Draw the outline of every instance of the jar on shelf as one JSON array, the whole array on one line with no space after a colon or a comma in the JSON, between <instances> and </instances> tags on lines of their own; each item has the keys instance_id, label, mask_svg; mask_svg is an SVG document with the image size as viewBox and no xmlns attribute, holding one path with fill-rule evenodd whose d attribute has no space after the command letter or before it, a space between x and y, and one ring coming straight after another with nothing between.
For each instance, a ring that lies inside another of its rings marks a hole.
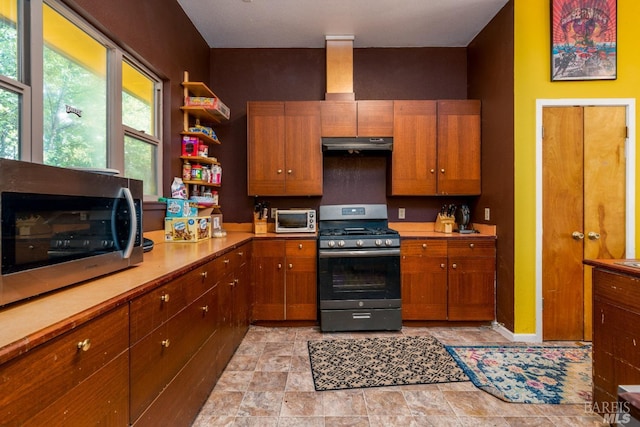
<instances>
[{"instance_id":1,"label":"jar on shelf","mask_svg":"<svg viewBox=\"0 0 640 427\"><path fill-rule=\"evenodd\" d=\"M185 161L183 165L182 174L183 181L184 180L191 180L192 176L192 165L187 161Z\"/></svg>"},{"instance_id":2,"label":"jar on shelf","mask_svg":"<svg viewBox=\"0 0 640 427\"><path fill-rule=\"evenodd\" d=\"M198 164L196 164L192 166L191 171L191 180L202 180L202 166Z\"/></svg>"}]
</instances>

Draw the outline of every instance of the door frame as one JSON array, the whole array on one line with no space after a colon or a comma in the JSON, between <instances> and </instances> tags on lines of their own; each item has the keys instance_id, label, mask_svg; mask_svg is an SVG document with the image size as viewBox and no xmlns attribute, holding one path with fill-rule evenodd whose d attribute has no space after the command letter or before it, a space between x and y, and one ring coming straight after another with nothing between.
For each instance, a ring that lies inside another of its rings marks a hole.
<instances>
[{"instance_id":1,"label":"door frame","mask_svg":"<svg viewBox=\"0 0 640 427\"><path fill-rule=\"evenodd\" d=\"M542 291L542 234L543 230L542 217L542 117L543 107L598 106L626 106L626 117L628 132L625 145L626 169L626 181L625 185L626 197L625 215L626 237L626 257L635 259L635 192L636 158L635 150L636 140L636 116L635 99L631 98L568 98L566 99L536 99L536 176L535 181L536 215L535 238L535 298L536 328L535 337L532 337L534 342L542 342L543 336Z\"/></svg>"}]
</instances>

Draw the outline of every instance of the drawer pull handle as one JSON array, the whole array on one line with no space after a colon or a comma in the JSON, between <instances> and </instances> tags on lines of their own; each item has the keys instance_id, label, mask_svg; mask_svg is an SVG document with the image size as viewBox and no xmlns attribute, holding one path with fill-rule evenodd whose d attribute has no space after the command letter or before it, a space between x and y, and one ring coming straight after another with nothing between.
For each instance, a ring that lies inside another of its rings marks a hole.
<instances>
[{"instance_id":1,"label":"drawer pull handle","mask_svg":"<svg viewBox=\"0 0 640 427\"><path fill-rule=\"evenodd\" d=\"M206 306L202 306L201 309L204 313L208 313L209 309L208 305L204 305Z\"/></svg>"},{"instance_id":2,"label":"drawer pull handle","mask_svg":"<svg viewBox=\"0 0 640 427\"><path fill-rule=\"evenodd\" d=\"M208 273L209 272L205 271L201 273L202 277L205 279L207 278L208 274Z\"/></svg>"},{"instance_id":3,"label":"drawer pull handle","mask_svg":"<svg viewBox=\"0 0 640 427\"><path fill-rule=\"evenodd\" d=\"M281 174L282 173L282 169L278 169L277 172L277 174Z\"/></svg>"},{"instance_id":4,"label":"drawer pull handle","mask_svg":"<svg viewBox=\"0 0 640 427\"><path fill-rule=\"evenodd\" d=\"M445 173L445 169L442 169L440 170L443 175Z\"/></svg>"},{"instance_id":5,"label":"drawer pull handle","mask_svg":"<svg viewBox=\"0 0 640 427\"><path fill-rule=\"evenodd\" d=\"M242 257L244 254L243 252L238 252L238 256Z\"/></svg>"},{"instance_id":6,"label":"drawer pull handle","mask_svg":"<svg viewBox=\"0 0 640 427\"><path fill-rule=\"evenodd\" d=\"M222 262L224 262L224 264L229 264L230 260L228 259L226 259Z\"/></svg>"},{"instance_id":7,"label":"drawer pull handle","mask_svg":"<svg viewBox=\"0 0 640 427\"><path fill-rule=\"evenodd\" d=\"M161 342L162 347L167 348L170 346L170 340L168 339L166 339Z\"/></svg>"},{"instance_id":8,"label":"drawer pull handle","mask_svg":"<svg viewBox=\"0 0 640 427\"><path fill-rule=\"evenodd\" d=\"M469 246L469 247L473 249L475 246L475 244L474 243L470 243Z\"/></svg>"},{"instance_id":9,"label":"drawer pull handle","mask_svg":"<svg viewBox=\"0 0 640 427\"><path fill-rule=\"evenodd\" d=\"M423 249L426 249L427 248L427 244L425 243L423 243L422 246Z\"/></svg>"},{"instance_id":10,"label":"drawer pull handle","mask_svg":"<svg viewBox=\"0 0 640 427\"><path fill-rule=\"evenodd\" d=\"M170 298L170 296L167 292L167 294L163 294L160 298L162 302L169 302Z\"/></svg>"},{"instance_id":11,"label":"drawer pull handle","mask_svg":"<svg viewBox=\"0 0 640 427\"><path fill-rule=\"evenodd\" d=\"M77 343L77 348L82 351L85 352L89 350L91 346L91 342L88 338L84 340Z\"/></svg>"},{"instance_id":12,"label":"drawer pull handle","mask_svg":"<svg viewBox=\"0 0 640 427\"><path fill-rule=\"evenodd\" d=\"M298 247L299 249L303 249L303 245L301 244L299 244Z\"/></svg>"}]
</instances>

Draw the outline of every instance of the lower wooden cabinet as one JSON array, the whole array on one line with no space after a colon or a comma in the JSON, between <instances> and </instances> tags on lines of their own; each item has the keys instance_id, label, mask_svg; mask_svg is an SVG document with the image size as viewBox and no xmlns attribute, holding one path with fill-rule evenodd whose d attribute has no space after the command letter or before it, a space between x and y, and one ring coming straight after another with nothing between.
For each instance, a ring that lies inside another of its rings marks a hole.
<instances>
[{"instance_id":1,"label":"lower wooden cabinet","mask_svg":"<svg viewBox=\"0 0 640 427\"><path fill-rule=\"evenodd\" d=\"M129 420L128 334L129 311L127 306L122 306L27 352L23 355L0 366L0 425L6 426L79 425L127 425Z\"/></svg>"},{"instance_id":2,"label":"lower wooden cabinet","mask_svg":"<svg viewBox=\"0 0 640 427\"><path fill-rule=\"evenodd\" d=\"M317 320L317 244L315 239L277 239L254 241L253 256L253 320L262 321L301 320Z\"/></svg>"},{"instance_id":3,"label":"lower wooden cabinet","mask_svg":"<svg viewBox=\"0 0 640 427\"><path fill-rule=\"evenodd\" d=\"M494 239L468 238L457 238L453 239L431 239L403 240L401 244L401 254L402 312L403 320L414 321L448 320L453 321L482 321L494 319L495 303L495 243Z\"/></svg>"}]
</instances>

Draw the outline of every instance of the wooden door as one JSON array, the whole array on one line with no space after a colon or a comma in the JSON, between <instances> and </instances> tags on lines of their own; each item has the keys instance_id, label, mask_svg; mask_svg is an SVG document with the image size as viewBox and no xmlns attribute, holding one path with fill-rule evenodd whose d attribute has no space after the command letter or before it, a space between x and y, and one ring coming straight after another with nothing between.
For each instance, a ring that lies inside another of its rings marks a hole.
<instances>
[{"instance_id":1,"label":"wooden door","mask_svg":"<svg viewBox=\"0 0 640 427\"><path fill-rule=\"evenodd\" d=\"M285 195L299 195L303 196L316 195L322 195L323 187L323 159L320 132L320 101L296 101L285 103Z\"/></svg>"},{"instance_id":2,"label":"wooden door","mask_svg":"<svg viewBox=\"0 0 640 427\"><path fill-rule=\"evenodd\" d=\"M624 206L625 178L624 145L626 124L624 107L548 107L543 109L542 172L542 285L543 307L543 340L558 340L591 339L591 295L589 282L585 283L585 270L582 262L585 257L610 258L613 253L620 257L624 256ZM594 235L589 236L589 232L601 234L599 239ZM612 248L607 248L611 238Z\"/></svg>"},{"instance_id":3,"label":"wooden door","mask_svg":"<svg viewBox=\"0 0 640 427\"><path fill-rule=\"evenodd\" d=\"M403 320L447 320L447 242L443 240L408 240L401 243L401 274L402 316Z\"/></svg>"},{"instance_id":4,"label":"wooden door","mask_svg":"<svg viewBox=\"0 0 640 427\"><path fill-rule=\"evenodd\" d=\"M481 195L481 173L480 169L481 161L481 145L480 100L447 100L437 102L438 116L438 151L437 155L438 193L452 195Z\"/></svg>"},{"instance_id":5,"label":"wooden door","mask_svg":"<svg viewBox=\"0 0 640 427\"><path fill-rule=\"evenodd\" d=\"M247 130L248 134L247 146L248 195L252 196L261 195L283 195L285 191L285 111L283 102L249 102L247 106Z\"/></svg>"},{"instance_id":6,"label":"wooden door","mask_svg":"<svg viewBox=\"0 0 640 427\"><path fill-rule=\"evenodd\" d=\"M392 155L391 178L390 195L432 195L436 194L437 131L436 101L394 101L394 146Z\"/></svg>"}]
</instances>

